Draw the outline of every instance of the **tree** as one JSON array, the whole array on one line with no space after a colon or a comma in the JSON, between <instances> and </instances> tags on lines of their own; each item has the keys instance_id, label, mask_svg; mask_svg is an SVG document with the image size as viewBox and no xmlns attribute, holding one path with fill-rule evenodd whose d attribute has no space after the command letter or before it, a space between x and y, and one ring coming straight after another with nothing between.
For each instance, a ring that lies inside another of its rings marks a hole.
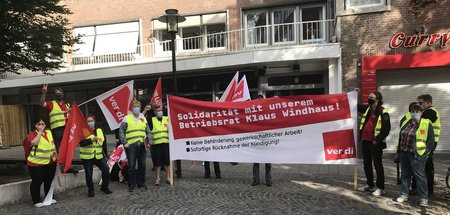
<instances>
[{"instance_id":1,"label":"tree","mask_svg":"<svg viewBox=\"0 0 450 215\"><path fill-rule=\"evenodd\" d=\"M59 0L0 0L0 74L7 73L11 73L20 74L20 70L25 69L46 74L50 74L52 70L62 68L63 59L63 55L71 52L72 45L80 42L79 37L73 37L71 29L68 27L69 23L67 16L72 13L65 5L61 5Z\"/></svg>"},{"instance_id":2,"label":"tree","mask_svg":"<svg viewBox=\"0 0 450 215\"><path fill-rule=\"evenodd\" d=\"M411 0L410 3L410 10L416 18L421 14L423 9L427 6L431 4L437 3L439 1L437 0Z\"/></svg>"}]
</instances>

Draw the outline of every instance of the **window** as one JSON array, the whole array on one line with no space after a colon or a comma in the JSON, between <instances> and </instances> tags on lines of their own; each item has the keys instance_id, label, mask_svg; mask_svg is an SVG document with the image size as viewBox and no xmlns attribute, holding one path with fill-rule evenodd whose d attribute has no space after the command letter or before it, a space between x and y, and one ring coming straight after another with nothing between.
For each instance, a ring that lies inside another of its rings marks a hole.
<instances>
[{"instance_id":1,"label":"window","mask_svg":"<svg viewBox=\"0 0 450 215\"><path fill-rule=\"evenodd\" d=\"M196 50L200 49L201 45L201 39L200 34L201 36L200 29L202 28L198 27L187 27L181 29L183 40L183 49L186 50Z\"/></svg>"},{"instance_id":2,"label":"window","mask_svg":"<svg viewBox=\"0 0 450 215\"><path fill-rule=\"evenodd\" d=\"M346 0L349 7L362 7L373 6L377 6L385 4L385 0Z\"/></svg>"},{"instance_id":3,"label":"window","mask_svg":"<svg viewBox=\"0 0 450 215\"><path fill-rule=\"evenodd\" d=\"M268 20L267 11L252 11L247 13L245 17L246 21L246 39L247 45L249 45L266 44L268 41L268 29L267 31Z\"/></svg>"},{"instance_id":4,"label":"window","mask_svg":"<svg viewBox=\"0 0 450 215\"><path fill-rule=\"evenodd\" d=\"M208 35L207 40L207 47L210 48L218 48L225 47L225 40L227 36L225 32L226 31L225 26L225 24L214 24L212 25L208 25L204 27L206 27L207 35Z\"/></svg>"},{"instance_id":5,"label":"window","mask_svg":"<svg viewBox=\"0 0 450 215\"><path fill-rule=\"evenodd\" d=\"M84 43L74 45L75 52L74 53L75 56L83 56L104 55L111 54L132 53L136 53L139 42L139 22L135 21L135 22L120 23L116 24L100 25L74 28L74 35L81 35L81 41Z\"/></svg>"},{"instance_id":6,"label":"window","mask_svg":"<svg viewBox=\"0 0 450 215\"><path fill-rule=\"evenodd\" d=\"M295 18L295 8L289 8L287 9L282 9L274 10L273 13L273 38L275 43L284 42L294 42L295 40L295 26L294 22Z\"/></svg>"},{"instance_id":7,"label":"window","mask_svg":"<svg viewBox=\"0 0 450 215\"><path fill-rule=\"evenodd\" d=\"M314 41L323 40L324 38L324 23L323 23L325 18L324 15L324 7L320 6L318 7L301 8L301 12L302 32L302 40L316 40Z\"/></svg>"}]
</instances>

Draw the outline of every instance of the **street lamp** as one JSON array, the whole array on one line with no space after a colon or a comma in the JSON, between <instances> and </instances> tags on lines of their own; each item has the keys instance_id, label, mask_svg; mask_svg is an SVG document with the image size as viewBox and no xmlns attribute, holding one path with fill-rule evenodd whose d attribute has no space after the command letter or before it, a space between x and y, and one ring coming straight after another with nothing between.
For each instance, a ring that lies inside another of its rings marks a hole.
<instances>
[{"instance_id":1,"label":"street lamp","mask_svg":"<svg viewBox=\"0 0 450 215\"><path fill-rule=\"evenodd\" d=\"M178 31L178 23L184 22L187 19L183 16L178 14L178 10L176 9L169 9L165 10L166 14L158 18L158 21L165 23L166 23L166 28L167 32L171 35L171 40L172 62L172 70L174 90L174 94L177 95L178 93L177 81L176 70L176 65L175 46L176 48L175 42L176 34ZM181 170L181 161L177 159L176 164L176 172L177 178L181 178L182 177Z\"/></svg>"}]
</instances>

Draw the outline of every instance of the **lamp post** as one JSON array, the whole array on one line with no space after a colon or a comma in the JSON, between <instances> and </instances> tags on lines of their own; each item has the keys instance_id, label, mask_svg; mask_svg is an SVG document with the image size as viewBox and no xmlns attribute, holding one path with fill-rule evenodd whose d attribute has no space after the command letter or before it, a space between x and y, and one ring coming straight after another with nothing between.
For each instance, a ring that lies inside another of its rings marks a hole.
<instances>
[{"instance_id":1,"label":"lamp post","mask_svg":"<svg viewBox=\"0 0 450 215\"><path fill-rule=\"evenodd\" d=\"M167 9L165 10L166 14L158 18L158 21L165 23L166 23L166 28L171 37L171 41L172 61L172 73L173 77L174 93L176 96L178 93L177 81L176 70L176 62L175 49L176 47L175 42L176 34L178 31L178 23L184 22L187 19L183 16L178 14L178 10L176 9ZM177 159L176 164L176 172L177 178L181 178L182 177L181 168L181 161Z\"/></svg>"}]
</instances>

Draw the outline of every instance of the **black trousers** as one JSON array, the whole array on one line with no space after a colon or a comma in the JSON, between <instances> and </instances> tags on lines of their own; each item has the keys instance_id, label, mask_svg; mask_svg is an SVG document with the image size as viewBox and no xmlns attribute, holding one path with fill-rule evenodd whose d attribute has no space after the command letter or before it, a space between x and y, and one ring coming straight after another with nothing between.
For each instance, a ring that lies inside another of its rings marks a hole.
<instances>
[{"instance_id":1,"label":"black trousers","mask_svg":"<svg viewBox=\"0 0 450 215\"><path fill-rule=\"evenodd\" d=\"M54 163L46 165L38 166L28 166L29 172L31 177L30 192L33 203L34 204L39 203L41 202L40 189L40 188L43 182L44 184L44 191L46 196L48 192L49 192L53 178L54 178L56 169L56 164L54 161Z\"/></svg>"},{"instance_id":2,"label":"black trousers","mask_svg":"<svg viewBox=\"0 0 450 215\"><path fill-rule=\"evenodd\" d=\"M365 183L371 187L375 187L374 181L374 177L372 165L372 161L375 168L376 173L377 177L376 182L376 186L381 189L385 189L385 181L384 170L382 162L382 156L383 152L381 148L377 145L375 145L370 141L363 141L362 144L363 161L364 165L364 171L366 176L367 182Z\"/></svg>"},{"instance_id":3,"label":"black trousers","mask_svg":"<svg viewBox=\"0 0 450 215\"><path fill-rule=\"evenodd\" d=\"M61 126L63 127L58 127L51 130L52 135L54 139L54 143L56 147L57 152L59 153L59 149L61 144L62 138L65 128L65 126Z\"/></svg>"},{"instance_id":4,"label":"black trousers","mask_svg":"<svg viewBox=\"0 0 450 215\"><path fill-rule=\"evenodd\" d=\"M92 159L81 159L83 166L85 170L85 177L86 183L88 187L88 192L94 192L94 187L92 179L93 171L93 165L95 165L101 170L102 174L102 187L101 185L102 190L107 190L110 182L110 178L108 166L107 166L105 158L100 159L96 159L94 158Z\"/></svg>"},{"instance_id":5,"label":"black trousers","mask_svg":"<svg viewBox=\"0 0 450 215\"><path fill-rule=\"evenodd\" d=\"M218 178L222 177L221 176L221 174L219 162L213 162L215 175ZM206 177L210 177L210 163L209 161L205 161L204 163L205 175Z\"/></svg>"}]
</instances>

